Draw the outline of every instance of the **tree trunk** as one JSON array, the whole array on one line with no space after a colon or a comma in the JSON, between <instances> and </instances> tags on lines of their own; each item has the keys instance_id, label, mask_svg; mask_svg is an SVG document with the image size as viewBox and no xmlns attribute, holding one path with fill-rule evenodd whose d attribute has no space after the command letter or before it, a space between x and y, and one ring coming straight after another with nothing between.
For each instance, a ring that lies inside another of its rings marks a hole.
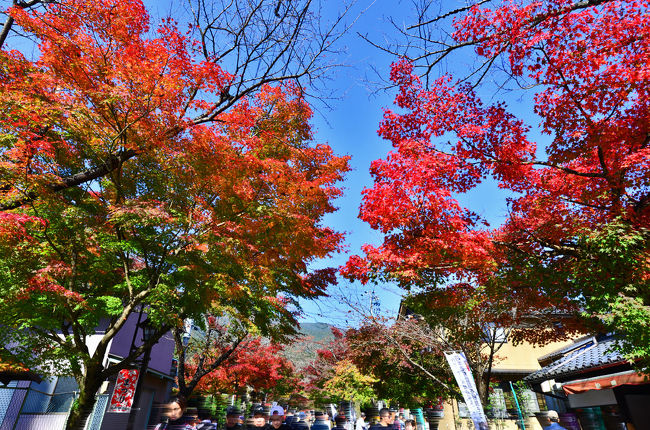
<instances>
[{"instance_id":1,"label":"tree trunk","mask_svg":"<svg viewBox=\"0 0 650 430\"><path fill-rule=\"evenodd\" d=\"M14 20L11 16L8 16L6 20L0 33L0 48L2 48L7 37L13 24Z\"/></svg>"},{"instance_id":2,"label":"tree trunk","mask_svg":"<svg viewBox=\"0 0 650 430\"><path fill-rule=\"evenodd\" d=\"M490 341L490 350L488 363L486 371L484 374L485 382L484 380L485 387L485 391L482 398L484 408L488 407L489 401L489 385L491 380L493 363L495 351L496 337L496 327L492 333Z\"/></svg>"},{"instance_id":3,"label":"tree trunk","mask_svg":"<svg viewBox=\"0 0 650 430\"><path fill-rule=\"evenodd\" d=\"M95 405L95 396L97 391L103 382L103 378L99 369L95 369L91 367L87 367L81 381L79 381L79 396L74 402L66 424L66 430L84 430Z\"/></svg>"}]
</instances>

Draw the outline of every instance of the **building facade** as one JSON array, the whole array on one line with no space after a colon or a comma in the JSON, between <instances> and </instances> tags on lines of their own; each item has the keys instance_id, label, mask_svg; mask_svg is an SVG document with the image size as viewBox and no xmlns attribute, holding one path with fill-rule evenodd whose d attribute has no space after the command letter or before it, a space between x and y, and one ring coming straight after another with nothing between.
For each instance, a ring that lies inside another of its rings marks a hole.
<instances>
[{"instance_id":1,"label":"building facade","mask_svg":"<svg viewBox=\"0 0 650 430\"><path fill-rule=\"evenodd\" d=\"M70 377L40 377L33 372L5 372L0 389L0 430L58 430L63 429L78 388L75 380ZM135 416L135 429L143 429L158 421L159 417L160 405L168 400L173 380L173 366L174 342L170 334L164 336L152 348L149 361L142 385L138 405L133 405ZM105 382L97 393L95 407L87 426L87 430L105 430L126 429L129 413L111 408L112 400L116 394L115 389L117 374ZM138 325L138 320L143 316L137 313L131 315L123 327L112 340L104 360L105 366L116 362L129 355L131 348L140 344L142 340L142 330ZM89 348L101 338L103 331L100 325L96 334L88 339ZM141 363L134 363L134 368L139 367Z\"/></svg>"}]
</instances>

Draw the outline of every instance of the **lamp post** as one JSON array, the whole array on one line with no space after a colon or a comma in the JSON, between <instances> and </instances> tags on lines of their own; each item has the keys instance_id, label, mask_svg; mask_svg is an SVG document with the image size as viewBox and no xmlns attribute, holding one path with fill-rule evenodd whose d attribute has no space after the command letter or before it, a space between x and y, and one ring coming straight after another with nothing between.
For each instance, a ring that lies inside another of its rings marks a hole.
<instances>
[{"instance_id":1,"label":"lamp post","mask_svg":"<svg viewBox=\"0 0 650 430\"><path fill-rule=\"evenodd\" d=\"M143 382L144 380L150 358L151 348L147 348L144 353L144 355L140 365L138 379L136 385L132 406L129 415L127 426L127 430L133 430L137 414L139 410L138 405L141 395ZM142 329L142 340L146 343L151 339L155 332L155 328L151 326L150 322L148 318L143 321L138 323L136 326L136 333L138 329Z\"/></svg>"}]
</instances>

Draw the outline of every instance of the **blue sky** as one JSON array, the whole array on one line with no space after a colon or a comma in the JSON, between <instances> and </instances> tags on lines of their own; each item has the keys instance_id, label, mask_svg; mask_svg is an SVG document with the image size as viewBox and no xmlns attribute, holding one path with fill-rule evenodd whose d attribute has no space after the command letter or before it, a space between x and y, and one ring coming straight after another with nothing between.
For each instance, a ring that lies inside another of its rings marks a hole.
<instances>
[{"instance_id":1,"label":"blue sky","mask_svg":"<svg viewBox=\"0 0 650 430\"><path fill-rule=\"evenodd\" d=\"M357 9L365 9L344 40L347 50L344 62L347 66L339 69L336 78L326 84L333 86L340 99L332 102L332 111L322 110L314 121L316 140L329 143L337 154L351 155L352 170L344 183L345 195L336 202L340 210L326 218L326 223L334 228L347 232L348 254L341 254L325 261L318 262L314 267L338 266L344 264L350 254L359 254L363 243L381 244L382 236L357 218L363 188L373 186L369 168L373 160L385 157L391 149L390 144L378 137L377 132L384 108L392 106L394 91L377 91L366 79L377 80L374 69L388 76L390 63L395 59L360 38L357 33L367 34L374 40L381 40L385 34L394 31L387 22L388 15L392 14L394 19L410 24L410 2L380 1L357 2ZM358 315L347 306L341 296L347 296L352 302L360 300L365 304L369 303L368 291L373 289L380 301L382 311L397 312L401 293L398 288L388 285L364 286L341 279L338 287L332 290L333 298L310 302L301 302L305 311L304 321L332 322L339 325L354 324ZM488 182L470 194L460 198L461 203L470 206L494 225L501 224L505 215L505 195L494 183Z\"/></svg>"},{"instance_id":2,"label":"blue sky","mask_svg":"<svg viewBox=\"0 0 650 430\"><path fill-rule=\"evenodd\" d=\"M329 143L337 154L351 156L351 169L343 185L345 195L336 202L339 208L337 212L327 216L324 222L337 230L346 232L347 253L338 254L327 260L316 263L314 267L340 266L346 262L349 255L360 253L361 246L365 243L380 244L382 236L357 218L363 187L372 187L372 179L369 173L369 168L372 161L386 156L391 147L389 143L378 137L377 132L383 113L382 107L390 107L394 95L392 91L381 91L368 80L377 81L375 70L387 76L393 58L368 44L358 36L357 32L380 38L387 29L384 14L395 12L395 1L359 1L349 15L349 19L358 18L343 40L346 52L342 59L345 66L338 69L334 78L326 83L339 98L330 102L331 110L319 109L314 119L315 140ZM366 292L374 288L340 279L338 287L332 290L332 298L319 300L315 302L302 301L305 321L331 322L338 325L353 324L357 317L342 300L343 295L353 302L370 298ZM377 285L374 289L384 309L396 311L399 304L399 292L395 287Z\"/></svg>"}]
</instances>

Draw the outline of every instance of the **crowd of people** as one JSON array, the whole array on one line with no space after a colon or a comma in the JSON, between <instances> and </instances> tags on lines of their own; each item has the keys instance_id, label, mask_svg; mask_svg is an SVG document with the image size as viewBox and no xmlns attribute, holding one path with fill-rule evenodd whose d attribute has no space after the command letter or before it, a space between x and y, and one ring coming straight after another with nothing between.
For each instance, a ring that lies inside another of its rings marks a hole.
<instances>
[{"instance_id":1,"label":"crowd of people","mask_svg":"<svg viewBox=\"0 0 650 430\"><path fill-rule=\"evenodd\" d=\"M207 416L201 416L201 412L195 408L188 408L183 400L177 398L167 403L165 420L156 426L154 430L419 430L414 419L404 419L404 415L395 409L383 408L379 410L379 419L368 420L363 411L358 418L347 417L342 413L331 415L323 411L300 410L302 411L286 410L280 406L274 406L268 410L259 405L253 407L247 420L237 406L227 406L225 426L219 426L216 421ZM555 410L549 410L547 416L550 426L545 430L567 430L559 424L559 415Z\"/></svg>"},{"instance_id":2,"label":"crowd of people","mask_svg":"<svg viewBox=\"0 0 650 430\"><path fill-rule=\"evenodd\" d=\"M227 406L225 426L220 426L208 415L201 416L206 412L192 408L188 408L182 399L177 398L171 400L167 405L164 420L154 428L157 430L416 430L416 424L414 420L405 420L403 415L394 409L382 408L379 412L379 420L368 420L363 412L355 419L351 417L346 417L343 412L330 414L324 411L300 410L302 411L286 410L280 406L274 406L268 410L259 405L253 407L247 420L237 406Z\"/></svg>"}]
</instances>

